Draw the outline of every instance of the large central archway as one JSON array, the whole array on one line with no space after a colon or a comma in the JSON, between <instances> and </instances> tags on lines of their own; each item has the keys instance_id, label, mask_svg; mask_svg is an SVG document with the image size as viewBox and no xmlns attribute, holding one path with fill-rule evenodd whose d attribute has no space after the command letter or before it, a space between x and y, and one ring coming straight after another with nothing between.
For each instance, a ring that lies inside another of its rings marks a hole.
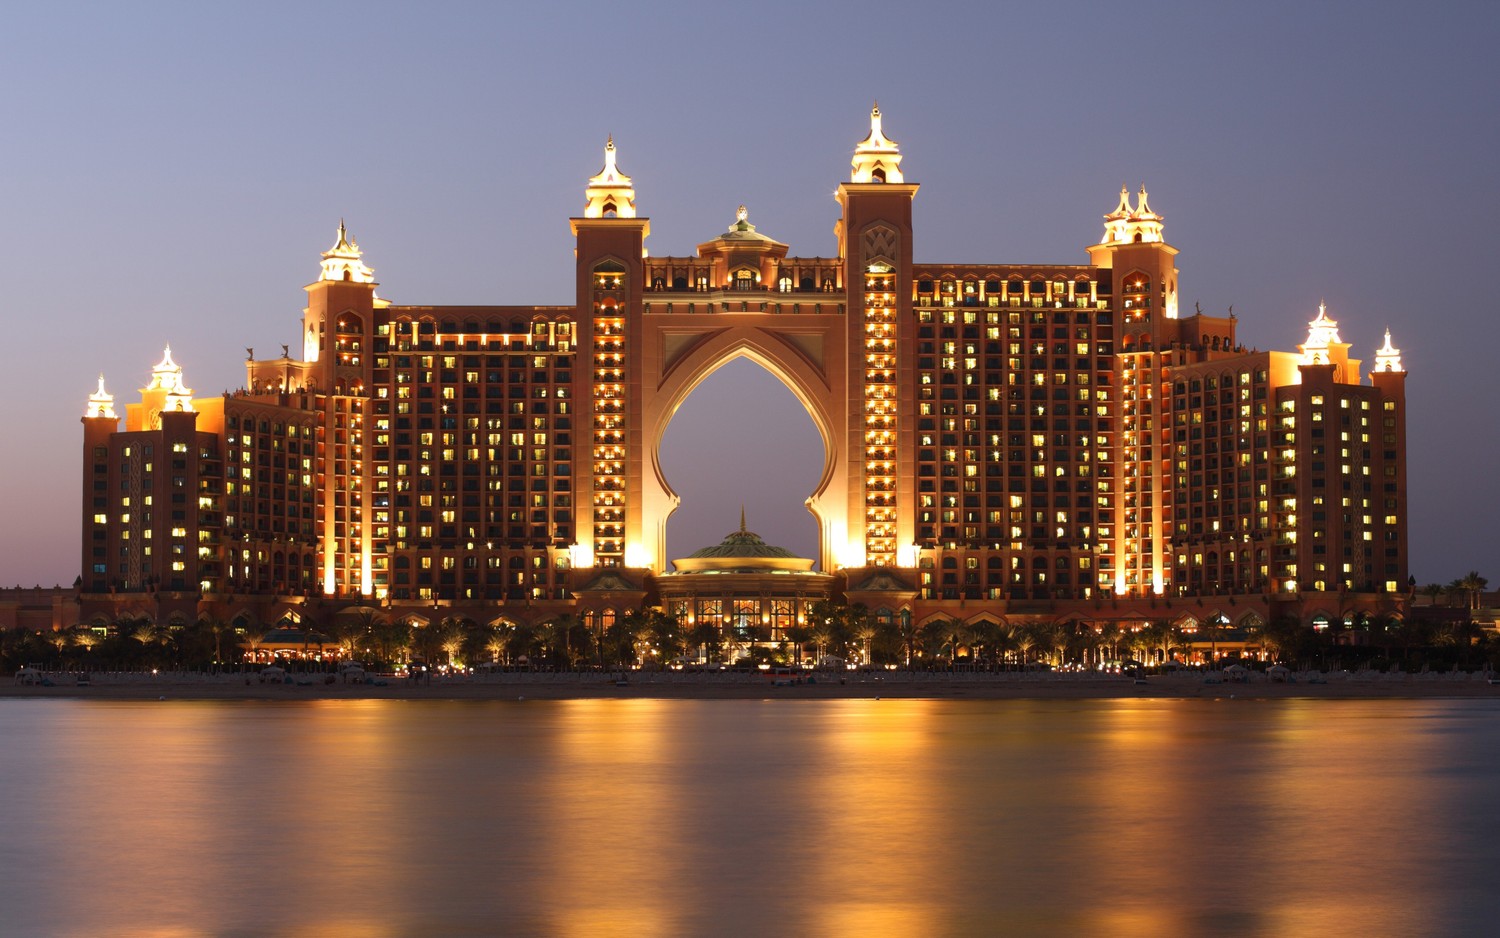
<instances>
[{"instance_id":1,"label":"large central archway","mask_svg":"<svg viewBox=\"0 0 1500 938\"><path fill-rule=\"evenodd\" d=\"M642 540L646 544L652 569L659 573L667 567L666 522L681 502L661 467L660 448L667 428L682 403L708 377L729 362L742 358L752 361L780 380L805 408L823 442L824 458L819 480L805 504L817 521L819 536L818 560L824 571L838 567L837 547L848 541L847 394L843 387L843 319L832 314L794 317L758 316L683 317L649 316L645 319L646 378L644 388L642 440L645 460L642 484Z\"/></svg>"},{"instance_id":2,"label":"large central archway","mask_svg":"<svg viewBox=\"0 0 1500 938\"><path fill-rule=\"evenodd\" d=\"M727 533L737 529L743 515L750 531L761 533L771 544L792 550L798 557L818 557L818 527L805 503L822 477L826 455L821 435L801 401L779 379L748 356L736 356L715 369L690 392L675 413L662 438L659 457L663 478L682 501L667 521L667 558L670 564L700 548L719 544Z\"/></svg>"}]
</instances>

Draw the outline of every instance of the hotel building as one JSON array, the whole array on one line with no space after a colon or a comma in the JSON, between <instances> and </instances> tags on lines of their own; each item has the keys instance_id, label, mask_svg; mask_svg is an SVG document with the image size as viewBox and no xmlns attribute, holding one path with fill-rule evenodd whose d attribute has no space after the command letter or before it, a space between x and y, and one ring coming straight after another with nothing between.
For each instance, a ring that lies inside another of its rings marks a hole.
<instances>
[{"instance_id":1,"label":"hotel building","mask_svg":"<svg viewBox=\"0 0 1500 938\"><path fill-rule=\"evenodd\" d=\"M424 622L436 614L537 621L566 612L611 614L664 599L692 618L696 577L669 575L665 523L679 502L658 466L659 443L676 408L709 373L738 356L756 361L787 385L807 409L824 442L824 472L806 502L821 532L813 594L793 590L798 608L830 594L920 621L935 618L1152 620L1404 616L1408 595L1405 483L1405 372L1388 333L1367 374L1321 306L1297 352L1253 351L1240 344L1235 316L1182 315L1176 254L1146 193L1122 190L1084 264L917 264L911 208L917 193L876 109L839 190L833 256L804 258L756 229L743 206L727 229L682 258L647 255L649 226L611 140L575 219L576 270L573 297L558 306L420 306L377 297L374 273L342 224L308 291L299 354L249 359L243 391L194 399L169 351L120 422L102 378L85 415L81 576L84 620L128 609L162 619L251 614L267 622L372 605Z\"/></svg>"}]
</instances>

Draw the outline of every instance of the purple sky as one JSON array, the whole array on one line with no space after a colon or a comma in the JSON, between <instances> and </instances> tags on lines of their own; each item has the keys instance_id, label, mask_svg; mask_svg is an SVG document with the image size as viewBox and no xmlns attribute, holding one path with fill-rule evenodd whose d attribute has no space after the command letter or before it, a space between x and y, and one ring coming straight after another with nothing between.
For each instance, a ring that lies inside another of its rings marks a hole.
<instances>
[{"instance_id":1,"label":"purple sky","mask_svg":"<svg viewBox=\"0 0 1500 938\"><path fill-rule=\"evenodd\" d=\"M612 131L658 254L684 254L727 227L741 202L758 228L804 255L833 254L834 192L878 98L908 180L923 184L915 205L917 261L1082 262L1123 182L1146 185L1180 259L1183 308L1235 309L1246 346L1289 349L1302 340L1320 299L1365 360L1390 326L1410 375L1412 571L1419 580L1450 580L1473 568L1499 582L1495 352L1500 334L1492 289L1500 146L1499 6L1492 3L1176 4L697 4L434 4L270 4L13 5L0 14L0 314L7 340L0 491L0 584L71 583L78 569L80 414L100 370L120 405L133 399L167 342L199 396L242 385L245 346L270 355L295 338L306 284L343 216L390 299L407 303L570 303L572 279L569 225ZM662 462L684 503L669 527L669 554L679 557L735 529L743 501L753 531L810 555L817 533L803 506L823 458L811 422L773 377L742 360L704 382L669 428Z\"/></svg>"}]
</instances>

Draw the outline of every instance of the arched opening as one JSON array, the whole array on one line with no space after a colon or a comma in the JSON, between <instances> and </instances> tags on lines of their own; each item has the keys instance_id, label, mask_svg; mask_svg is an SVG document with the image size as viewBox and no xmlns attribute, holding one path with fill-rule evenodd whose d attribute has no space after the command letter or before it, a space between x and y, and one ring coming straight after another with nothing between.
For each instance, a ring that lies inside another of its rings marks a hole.
<instances>
[{"instance_id":1,"label":"arched opening","mask_svg":"<svg viewBox=\"0 0 1500 938\"><path fill-rule=\"evenodd\" d=\"M760 535L768 544L784 547L803 557L819 558L819 529L804 501L816 491L827 461L822 438L804 405L782 381L759 363L740 356L722 364L691 390L671 418L662 437L659 453L660 470L681 502L667 523L665 562L717 544L739 525L739 510L743 506L748 529Z\"/></svg>"}]
</instances>

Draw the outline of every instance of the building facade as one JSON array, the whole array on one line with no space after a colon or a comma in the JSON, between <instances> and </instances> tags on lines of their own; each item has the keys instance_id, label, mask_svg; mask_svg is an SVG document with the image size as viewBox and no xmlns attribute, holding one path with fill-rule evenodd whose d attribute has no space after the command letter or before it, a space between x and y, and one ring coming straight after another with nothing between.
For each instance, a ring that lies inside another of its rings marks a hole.
<instances>
[{"instance_id":1,"label":"building facade","mask_svg":"<svg viewBox=\"0 0 1500 938\"><path fill-rule=\"evenodd\" d=\"M743 206L727 229L685 258L647 255L649 229L611 139L577 218L575 294L560 306L421 307L377 298L373 271L342 225L308 292L300 356L248 360L244 391L194 400L168 352L121 428L102 379L85 417L82 579L86 620L127 602L154 606L153 615L259 615L377 606L421 618L458 606L477 619L546 619L596 602L658 602L667 583L666 521L679 502L658 466L659 443L676 408L718 366L747 356L781 379L805 405L825 444L824 472L806 504L820 527L819 566L847 596L893 616L1150 620L1179 617L1402 617L1407 605L1404 369L1388 335L1368 376L1322 307L1297 352L1249 351L1239 341L1235 316L1181 315L1176 254L1145 192L1122 192L1085 264L916 264L911 207L917 192L876 108L838 194L835 255L804 258L756 229Z\"/></svg>"}]
</instances>

